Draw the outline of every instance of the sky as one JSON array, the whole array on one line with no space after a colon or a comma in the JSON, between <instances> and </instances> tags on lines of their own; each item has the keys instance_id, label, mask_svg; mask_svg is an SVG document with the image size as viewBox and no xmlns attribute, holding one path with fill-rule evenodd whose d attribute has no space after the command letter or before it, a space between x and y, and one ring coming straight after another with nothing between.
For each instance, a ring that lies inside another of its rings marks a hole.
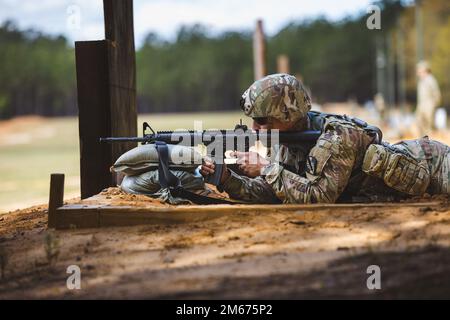
<instances>
[{"instance_id":1,"label":"sky","mask_svg":"<svg viewBox=\"0 0 450 320\"><path fill-rule=\"evenodd\" d=\"M230 30L238 31L243 30L251 30L254 26L257 19L262 18L264 22L264 28L267 35L272 35L279 31L287 22L323 16L333 20L338 20L348 15L354 15L360 13L365 13L372 0L244 0L134 0L134 21L136 46L139 47L148 33L153 32L168 40L174 39L177 31L182 25L191 25L198 23L204 24L212 34ZM79 40L96 40L104 38L103 14L103 0L0 0L0 24L7 20L12 20L22 29L33 28L52 35L63 34L72 42Z\"/></svg>"}]
</instances>

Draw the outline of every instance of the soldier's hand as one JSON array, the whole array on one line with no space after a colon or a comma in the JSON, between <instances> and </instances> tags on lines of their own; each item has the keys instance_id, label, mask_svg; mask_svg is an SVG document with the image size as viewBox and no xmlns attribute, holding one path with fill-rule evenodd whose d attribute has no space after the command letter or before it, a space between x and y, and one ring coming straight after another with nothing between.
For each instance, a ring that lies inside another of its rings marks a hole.
<instances>
[{"instance_id":1,"label":"soldier's hand","mask_svg":"<svg viewBox=\"0 0 450 320\"><path fill-rule=\"evenodd\" d=\"M200 169L200 172L204 178L210 175L213 175L215 171L215 167L214 163L207 160L204 160L204 161ZM223 164L222 176L221 177L220 181L221 185L223 183L229 178L230 174L226 165L227 164Z\"/></svg>"},{"instance_id":2,"label":"soldier's hand","mask_svg":"<svg viewBox=\"0 0 450 320\"><path fill-rule=\"evenodd\" d=\"M237 164L239 165L239 169L247 176L253 178L261 175L261 169L270 163L269 161L255 152L233 152L232 155L237 158Z\"/></svg>"}]
</instances>

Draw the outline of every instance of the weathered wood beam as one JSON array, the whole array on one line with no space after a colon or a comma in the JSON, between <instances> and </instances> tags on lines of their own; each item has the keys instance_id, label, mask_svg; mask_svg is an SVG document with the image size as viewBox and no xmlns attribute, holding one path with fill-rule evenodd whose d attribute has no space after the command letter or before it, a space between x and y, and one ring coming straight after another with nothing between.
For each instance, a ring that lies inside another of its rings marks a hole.
<instances>
[{"instance_id":1,"label":"weathered wood beam","mask_svg":"<svg viewBox=\"0 0 450 320\"><path fill-rule=\"evenodd\" d=\"M336 214L343 210L355 210L355 212L361 212L369 207L373 208L376 207L383 210L410 207L410 208L437 207L441 205L439 202L429 202L427 203L406 203L402 204L394 203L345 204L325 204L291 205L192 205L170 206L149 206L145 207L127 206L92 205L75 204L71 205L66 205L57 209L57 217L56 228L60 229L77 228L91 228L117 226L127 226L151 224L159 224L163 225L189 223L207 220L225 216L243 217L243 219L248 219L249 215L258 215L279 213L283 213L287 214L292 213L303 214L307 212L326 212L330 214Z\"/></svg>"},{"instance_id":2,"label":"weathered wood beam","mask_svg":"<svg viewBox=\"0 0 450 320\"><path fill-rule=\"evenodd\" d=\"M100 143L98 138L112 135L110 99L108 80L107 45L106 41L84 41L75 43L76 60L79 119L80 159L80 172L81 198L83 199L96 194L106 187L114 185L114 178L112 174L109 170L113 160L112 146Z\"/></svg>"},{"instance_id":3,"label":"weathered wood beam","mask_svg":"<svg viewBox=\"0 0 450 320\"><path fill-rule=\"evenodd\" d=\"M103 189L110 186L114 186L120 182L115 174L110 173L109 168L121 154L136 146L136 143L112 144L99 144L99 138L110 136L137 136L136 83L136 76L133 19L133 2L129 0L104 0L105 28L106 40L75 42L76 56L79 118L81 199L83 199L98 193Z\"/></svg>"},{"instance_id":4,"label":"weathered wood beam","mask_svg":"<svg viewBox=\"0 0 450 320\"><path fill-rule=\"evenodd\" d=\"M290 74L290 67L289 58L287 55L283 54L277 56L277 72L279 73L283 73Z\"/></svg>"},{"instance_id":5,"label":"weathered wood beam","mask_svg":"<svg viewBox=\"0 0 450 320\"><path fill-rule=\"evenodd\" d=\"M48 208L48 228L55 228L59 220L57 216L57 212L56 212L58 208L63 206L64 202L64 181L65 177L64 174L51 174L50 181L49 203Z\"/></svg>"},{"instance_id":6,"label":"weathered wood beam","mask_svg":"<svg viewBox=\"0 0 450 320\"><path fill-rule=\"evenodd\" d=\"M107 56L109 76L108 82L110 89L109 93L111 118L111 132L117 136L137 136L137 130L136 85L136 73L135 52L133 20L133 0L104 0L104 9L105 37L108 44L107 49ZM122 154L132 148L136 147L136 143L121 143L112 145L112 152L114 161Z\"/></svg>"},{"instance_id":7,"label":"weathered wood beam","mask_svg":"<svg viewBox=\"0 0 450 320\"><path fill-rule=\"evenodd\" d=\"M253 37L253 46L254 68L254 76L255 80L263 78L266 74L266 57L265 38L263 28L263 24L262 20L257 20L256 26Z\"/></svg>"}]
</instances>

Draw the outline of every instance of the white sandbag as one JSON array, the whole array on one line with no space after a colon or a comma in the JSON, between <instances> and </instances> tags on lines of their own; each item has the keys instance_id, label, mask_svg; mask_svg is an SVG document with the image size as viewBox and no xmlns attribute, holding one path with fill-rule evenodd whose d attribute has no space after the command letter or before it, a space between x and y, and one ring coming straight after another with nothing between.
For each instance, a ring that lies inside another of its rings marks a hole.
<instances>
[{"instance_id":1,"label":"white sandbag","mask_svg":"<svg viewBox=\"0 0 450 320\"><path fill-rule=\"evenodd\" d=\"M123 173L127 175L136 175L148 171L157 169L159 160L157 151L154 144L148 144L144 145L141 145L127 152L120 156L111 168L111 171ZM168 144L169 162L169 166L170 168L192 172L201 164L202 160L201 154L194 150L194 148L190 147Z\"/></svg>"}]
</instances>

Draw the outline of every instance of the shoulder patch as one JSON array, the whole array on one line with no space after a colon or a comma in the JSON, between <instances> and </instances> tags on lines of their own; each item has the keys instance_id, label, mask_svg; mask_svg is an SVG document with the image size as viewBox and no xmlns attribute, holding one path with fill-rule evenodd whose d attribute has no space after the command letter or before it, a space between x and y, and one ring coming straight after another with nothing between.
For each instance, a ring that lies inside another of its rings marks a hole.
<instances>
[{"instance_id":1,"label":"shoulder patch","mask_svg":"<svg viewBox=\"0 0 450 320\"><path fill-rule=\"evenodd\" d=\"M307 172L313 175L315 175L317 170L317 159L313 156L308 156L306 166Z\"/></svg>"}]
</instances>

